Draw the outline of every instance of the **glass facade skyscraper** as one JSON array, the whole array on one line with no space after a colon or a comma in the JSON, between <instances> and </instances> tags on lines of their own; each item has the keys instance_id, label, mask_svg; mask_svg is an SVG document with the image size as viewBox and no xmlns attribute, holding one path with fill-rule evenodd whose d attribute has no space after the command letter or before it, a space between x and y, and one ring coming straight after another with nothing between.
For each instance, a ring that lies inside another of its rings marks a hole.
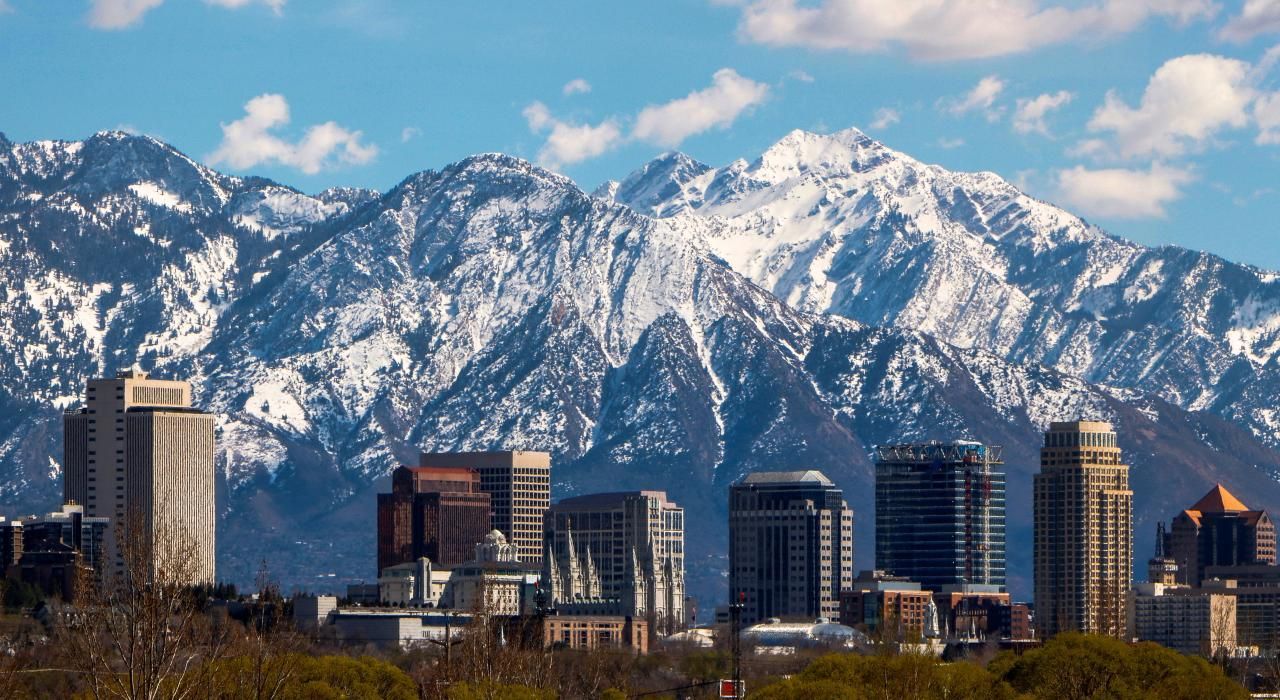
<instances>
[{"instance_id":1,"label":"glass facade skyscraper","mask_svg":"<svg viewBox=\"0 0 1280 700\"><path fill-rule=\"evenodd\" d=\"M953 585L992 586L1003 590L1006 580L1006 478L1002 466L1000 448L967 441L880 446L877 450L876 475L876 568L910 579L933 591Z\"/></svg>"}]
</instances>

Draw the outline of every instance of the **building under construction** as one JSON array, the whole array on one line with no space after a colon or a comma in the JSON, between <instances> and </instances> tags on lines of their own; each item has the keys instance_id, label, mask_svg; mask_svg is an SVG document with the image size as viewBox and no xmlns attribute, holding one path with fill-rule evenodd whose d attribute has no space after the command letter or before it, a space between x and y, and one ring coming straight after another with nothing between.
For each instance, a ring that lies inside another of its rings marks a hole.
<instances>
[{"instance_id":1,"label":"building under construction","mask_svg":"<svg viewBox=\"0 0 1280 700\"><path fill-rule=\"evenodd\" d=\"M944 586L960 584L1004 588L1006 581L1006 479L999 447L966 441L942 443L906 444L878 447L876 467L876 568L919 582L925 589L939 590Z\"/></svg>"}]
</instances>

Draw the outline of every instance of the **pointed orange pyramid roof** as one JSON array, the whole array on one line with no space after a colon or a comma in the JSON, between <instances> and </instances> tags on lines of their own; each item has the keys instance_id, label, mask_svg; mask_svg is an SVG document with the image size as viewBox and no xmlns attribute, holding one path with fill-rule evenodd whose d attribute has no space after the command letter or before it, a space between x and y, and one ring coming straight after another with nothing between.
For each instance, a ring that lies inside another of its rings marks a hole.
<instances>
[{"instance_id":1,"label":"pointed orange pyramid roof","mask_svg":"<svg viewBox=\"0 0 1280 700\"><path fill-rule=\"evenodd\" d=\"M1219 483L1195 504L1190 509L1201 513L1212 512L1220 513L1225 512L1240 512L1251 510L1228 491Z\"/></svg>"}]
</instances>

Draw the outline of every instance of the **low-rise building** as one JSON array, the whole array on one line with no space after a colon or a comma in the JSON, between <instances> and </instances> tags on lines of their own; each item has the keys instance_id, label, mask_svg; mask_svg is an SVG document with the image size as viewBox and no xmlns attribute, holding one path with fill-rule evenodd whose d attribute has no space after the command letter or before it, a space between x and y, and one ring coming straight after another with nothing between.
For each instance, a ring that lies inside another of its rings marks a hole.
<instances>
[{"instance_id":1,"label":"low-rise building","mask_svg":"<svg viewBox=\"0 0 1280 700\"><path fill-rule=\"evenodd\" d=\"M941 590L933 593L933 599L938 611L942 637L950 639L995 639L1011 637L1007 624L1009 617L1005 612L1011 604L1010 595L998 586L990 585L960 584L943 586Z\"/></svg>"},{"instance_id":2,"label":"low-rise building","mask_svg":"<svg viewBox=\"0 0 1280 700\"><path fill-rule=\"evenodd\" d=\"M471 616L447 611L338 608L330 618L340 640L347 643L368 643L383 647L397 647L406 649L425 644L432 640L440 641L459 638L471 620Z\"/></svg>"},{"instance_id":3,"label":"low-rise building","mask_svg":"<svg viewBox=\"0 0 1280 700\"><path fill-rule=\"evenodd\" d=\"M996 611L1001 617L999 625L1001 629L1007 631L1007 639L1015 641L1030 641L1036 638L1033 609L1030 604L1023 602L1014 602L1007 607Z\"/></svg>"},{"instance_id":4,"label":"low-rise building","mask_svg":"<svg viewBox=\"0 0 1280 700\"><path fill-rule=\"evenodd\" d=\"M811 622L786 622L773 618L742 630L742 641L751 646L756 653L775 654L791 654L801 649L821 649L844 650L867 646L867 637L850 626L820 618Z\"/></svg>"},{"instance_id":5,"label":"low-rise building","mask_svg":"<svg viewBox=\"0 0 1280 700\"><path fill-rule=\"evenodd\" d=\"M927 615L932 603L932 593L922 589L920 584L902 577L894 576L878 571L862 571L855 580L852 589L841 592L839 601L840 623L847 626L863 629L871 635L888 634L900 640L918 639L924 635Z\"/></svg>"},{"instance_id":6,"label":"low-rise building","mask_svg":"<svg viewBox=\"0 0 1280 700\"><path fill-rule=\"evenodd\" d=\"M293 618L295 626L304 631L314 631L327 625L331 624L333 616L338 608L338 600L336 596L328 595L300 595L294 597L292 603Z\"/></svg>"},{"instance_id":7,"label":"low-rise building","mask_svg":"<svg viewBox=\"0 0 1280 700\"><path fill-rule=\"evenodd\" d=\"M493 615L531 615L537 609L537 593L540 577L538 564L520 562L517 550L500 531L492 530L482 543L476 545L473 560L453 569L441 597L440 606L458 610L471 611L482 610Z\"/></svg>"},{"instance_id":8,"label":"low-rise building","mask_svg":"<svg viewBox=\"0 0 1280 700\"><path fill-rule=\"evenodd\" d=\"M1205 568L1205 577L1202 586L1236 598L1237 640L1239 645L1255 647L1269 654L1280 647L1280 567L1265 565L1246 565L1242 566L1211 566Z\"/></svg>"},{"instance_id":9,"label":"low-rise building","mask_svg":"<svg viewBox=\"0 0 1280 700\"><path fill-rule=\"evenodd\" d=\"M579 650L614 649L629 649L640 654L648 654L649 627L646 619L630 616L552 615L542 618L542 636L544 646Z\"/></svg>"},{"instance_id":10,"label":"low-rise building","mask_svg":"<svg viewBox=\"0 0 1280 700\"><path fill-rule=\"evenodd\" d=\"M382 569L378 582L378 603L385 606L398 607L432 608L439 607L441 598L445 593L450 580L451 571L437 567L427 557L420 557L417 561L394 565Z\"/></svg>"},{"instance_id":11,"label":"low-rise building","mask_svg":"<svg viewBox=\"0 0 1280 700\"><path fill-rule=\"evenodd\" d=\"M1235 585L1197 589L1153 583L1138 584L1134 589L1130 604L1131 626L1139 640L1150 641L1186 654L1196 654L1212 657L1220 654L1233 655L1237 646L1237 598L1227 591Z\"/></svg>"},{"instance_id":12,"label":"low-rise building","mask_svg":"<svg viewBox=\"0 0 1280 700\"><path fill-rule=\"evenodd\" d=\"M78 571L83 567L100 573L106 560L105 548L110 522L107 517L90 517L85 515L83 506L69 502L58 511L12 523L3 530L8 540L4 556L15 558L5 568L6 577L36 586L48 595L70 600L74 598Z\"/></svg>"},{"instance_id":13,"label":"low-rise building","mask_svg":"<svg viewBox=\"0 0 1280 700\"><path fill-rule=\"evenodd\" d=\"M346 591L346 600L353 605L364 606L377 606L380 602L380 589L378 583L364 583L348 584Z\"/></svg>"}]
</instances>

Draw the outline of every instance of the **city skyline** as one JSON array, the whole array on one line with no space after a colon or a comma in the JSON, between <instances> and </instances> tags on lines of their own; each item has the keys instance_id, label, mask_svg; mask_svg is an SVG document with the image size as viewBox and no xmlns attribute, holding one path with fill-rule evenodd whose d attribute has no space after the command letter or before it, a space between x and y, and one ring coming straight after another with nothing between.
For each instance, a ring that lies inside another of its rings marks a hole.
<instances>
[{"instance_id":1,"label":"city skyline","mask_svg":"<svg viewBox=\"0 0 1280 700\"><path fill-rule=\"evenodd\" d=\"M1280 691L1280 245L1275 245L1280 154L1280 0L678 0L617 4L570 0L514 5L343 0L0 0L0 75L9 78L0 108L0 616L0 697L362 694L387 698L712 696L741 698L965 696L1053 699L1088 685L1102 694L1233 698Z\"/></svg>"}]
</instances>

